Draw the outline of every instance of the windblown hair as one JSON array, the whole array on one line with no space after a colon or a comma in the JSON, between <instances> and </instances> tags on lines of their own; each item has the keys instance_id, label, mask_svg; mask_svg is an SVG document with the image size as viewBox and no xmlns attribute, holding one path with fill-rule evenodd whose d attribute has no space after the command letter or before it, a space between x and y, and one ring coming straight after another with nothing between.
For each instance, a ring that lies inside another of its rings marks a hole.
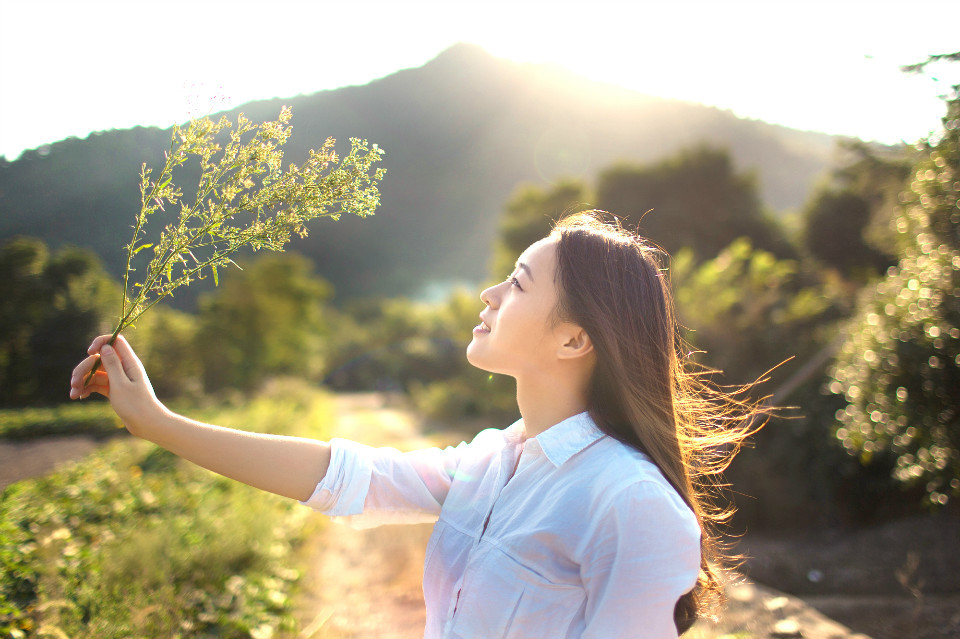
<instances>
[{"instance_id":1,"label":"windblown hair","mask_svg":"<svg viewBox=\"0 0 960 639\"><path fill-rule=\"evenodd\" d=\"M663 251L622 228L618 220L602 211L589 211L564 218L556 224L550 236L556 237L558 305L557 318L578 324L590 336L596 355L596 365L588 390L588 410L602 432L648 455L696 515L701 529L701 567L697 585L677 602L674 615L679 635L689 629L699 616L705 616L723 600L720 574L726 559L715 528L732 514L732 507L715 504L719 474L728 466L744 439L758 428L765 411L760 400L749 398L751 385L728 394L708 381L709 371L698 369L677 354L683 344L675 315Z\"/></svg>"}]
</instances>

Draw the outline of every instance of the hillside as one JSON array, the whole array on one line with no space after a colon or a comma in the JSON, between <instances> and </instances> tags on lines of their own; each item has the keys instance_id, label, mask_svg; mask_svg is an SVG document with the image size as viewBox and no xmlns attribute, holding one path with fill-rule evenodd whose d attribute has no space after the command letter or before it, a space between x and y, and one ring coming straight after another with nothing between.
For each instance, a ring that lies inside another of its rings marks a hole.
<instances>
[{"instance_id":1,"label":"hillside","mask_svg":"<svg viewBox=\"0 0 960 639\"><path fill-rule=\"evenodd\" d=\"M317 224L309 237L293 246L314 258L319 272L334 283L340 297L416 294L427 284L460 281L478 282L486 276L489 249L504 202L520 182L547 184L561 176L580 176L590 182L601 168L618 161L641 163L659 159L701 142L728 147L739 169L755 171L765 204L777 211L800 207L812 183L831 163L834 138L737 118L728 112L692 104L660 99L592 82L552 67L518 64L499 59L472 45L455 45L421 68L403 70L369 84L285 99L253 102L240 109L255 121L275 118L282 104L292 105L294 131L285 156L295 163L330 134L345 143L348 136L365 137L385 149L388 173L382 188L382 208L374 218ZM19 233L41 237L54 245L70 242L95 249L118 277L132 217L139 206L138 173L141 162L156 165L169 141L169 130L138 128L94 134L85 140L69 139L26 154L13 163L0 159L0 240Z\"/></svg>"}]
</instances>

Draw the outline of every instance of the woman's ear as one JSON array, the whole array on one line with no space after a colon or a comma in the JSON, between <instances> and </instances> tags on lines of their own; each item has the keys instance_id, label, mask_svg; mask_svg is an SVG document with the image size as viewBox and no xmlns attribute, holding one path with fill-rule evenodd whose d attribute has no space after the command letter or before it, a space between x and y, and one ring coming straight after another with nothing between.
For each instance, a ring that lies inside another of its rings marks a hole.
<instances>
[{"instance_id":1,"label":"woman's ear","mask_svg":"<svg viewBox=\"0 0 960 639\"><path fill-rule=\"evenodd\" d=\"M569 330L565 331L563 337L564 340L558 350L557 354L559 359L573 359L583 357L593 352L593 346L592 341L587 333L580 327L571 325Z\"/></svg>"}]
</instances>

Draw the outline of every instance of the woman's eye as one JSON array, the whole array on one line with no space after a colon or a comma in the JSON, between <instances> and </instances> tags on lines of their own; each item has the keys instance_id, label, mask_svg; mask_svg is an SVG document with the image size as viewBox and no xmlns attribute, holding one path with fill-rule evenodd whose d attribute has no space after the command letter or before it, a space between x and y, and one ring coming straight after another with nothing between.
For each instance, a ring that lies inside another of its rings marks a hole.
<instances>
[{"instance_id":1,"label":"woman's eye","mask_svg":"<svg viewBox=\"0 0 960 639\"><path fill-rule=\"evenodd\" d=\"M508 278L511 284L522 290L522 288L517 278L513 276L512 276Z\"/></svg>"}]
</instances>

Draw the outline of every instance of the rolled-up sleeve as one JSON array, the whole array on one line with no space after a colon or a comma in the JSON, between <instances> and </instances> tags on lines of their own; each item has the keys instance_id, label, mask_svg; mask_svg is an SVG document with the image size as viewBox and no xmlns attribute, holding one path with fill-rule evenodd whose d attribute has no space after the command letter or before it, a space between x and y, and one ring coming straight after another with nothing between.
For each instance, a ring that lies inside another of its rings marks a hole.
<instances>
[{"instance_id":1,"label":"rolled-up sleeve","mask_svg":"<svg viewBox=\"0 0 960 639\"><path fill-rule=\"evenodd\" d=\"M365 528L391 523L415 523L435 521L438 517L466 444L445 449L433 448L404 453L392 448L376 448L343 439L330 440L331 459L328 471L309 498L301 503L355 528Z\"/></svg>"},{"instance_id":2,"label":"rolled-up sleeve","mask_svg":"<svg viewBox=\"0 0 960 639\"><path fill-rule=\"evenodd\" d=\"M700 566L700 531L695 516L677 494L653 482L637 482L616 495L588 541L581 573L587 596L583 639L641 637L649 639L677 638L673 615L676 601L696 584Z\"/></svg>"}]
</instances>

